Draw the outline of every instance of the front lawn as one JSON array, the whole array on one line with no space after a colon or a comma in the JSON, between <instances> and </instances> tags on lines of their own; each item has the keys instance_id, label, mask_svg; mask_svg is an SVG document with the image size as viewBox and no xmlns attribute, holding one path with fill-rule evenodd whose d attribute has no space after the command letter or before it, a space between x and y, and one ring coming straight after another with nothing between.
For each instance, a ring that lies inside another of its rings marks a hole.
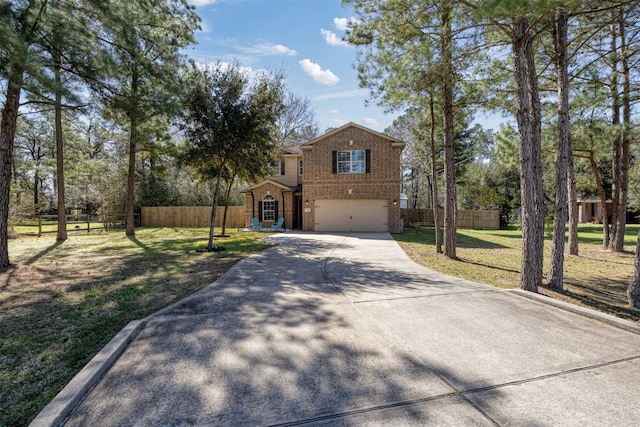
<instances>
[{"instance_id":1,"label":"front lawn","mask_svg":"<svg viewBox=\"0 0 640 427\"><path fill-rule=\"evenodd\" d=\"M122 231L96 231L70 234L68 240L61 244L56 243L54 234L43 237L23 237L9 241L9 252L12 265L0 273L0 426L26 425L71 379L93 356L131 320L143 318L201 289L217 279L242 258L269 246L256 240L266 234L230 232L231 237L218 239L216 243L225 247L225 251L217 253L196 253L196 249L206 247L209 229L137 229L135 238L127 238Z\"/></svg>"},{"instance_id":2,"label":"front lawn","mask_svg":"<svg viewBox=\"0 0 640 427\"><path fill-rule=\"evenodd\" d=\"M640 322L640 310L630 307L627 302L626 289L633 273L635 243L639 225L628 225L626 229L625 244L626 253L615 253L602 250L602 227L597 225L585 224L579 227L579 256L565 256L564 275L564 293L558 293L544 287L540 288L540 293L577 304L589 307L633 321ZM432 269L443 273L505 288L519 288L521 262L521 234L519 230L459 230L456 238L458 261L451 260L435 253L434 229L406 227L403 234L395 234L394 237L410 257L415 261ZM548 273L551 249L551 239L548 235L545 242L544 274Z\"/></svg>"}]
</instances>

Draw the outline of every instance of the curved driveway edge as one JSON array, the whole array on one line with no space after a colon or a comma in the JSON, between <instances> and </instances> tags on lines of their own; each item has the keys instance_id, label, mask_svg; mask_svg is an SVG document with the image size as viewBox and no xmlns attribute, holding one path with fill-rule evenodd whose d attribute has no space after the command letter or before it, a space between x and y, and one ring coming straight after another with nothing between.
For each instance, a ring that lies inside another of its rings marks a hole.
<instances>
[{"instance_id":1,"label":"curved driveway edge","mask_svg":"<svg viewBox=\"0 0 640 427\"><path fill-rule=\"evenodd\" d=\"M465 425L631 425L640 418L640 407L635 403L640 375L640 335L635 324L583 309L571 311L548 304L549 300L438 274L412 262L388 234L327 235L286 233L270 237L279 245L245 259L204 290L126 328L102 351L115 358L97 357L41 413L31 425L105 426L128 425Z\"/></svg>"},{"instance_id":2,"label":"curved driveway edge","mask_svg":"<svg viewBox=\"0 0 640 427\"><path fill-rule=\"evenodd\" d=\"M527 298L568 311L606 323L624 330L638 334L640 334L640 324L639 324L604 313L588 308L569 303L568 302L554 299L545 295L534 293L520 289L508 289L508 291L521 296Z\"/></svg>"},{"instance_id":3,"label":"curved driveway edge","mask_svg":"<svg viewBox=\"0 0 640 427\"><path fill-rule=\"evenodd\" d=\"M115 362L144 327L146 323L143 319L131 322L124 328L95 356L89 362L56 396L37 416L29 425L33 427L62 425L73 410L100 380L100 379Z\"/></svg>"}]
</instances>

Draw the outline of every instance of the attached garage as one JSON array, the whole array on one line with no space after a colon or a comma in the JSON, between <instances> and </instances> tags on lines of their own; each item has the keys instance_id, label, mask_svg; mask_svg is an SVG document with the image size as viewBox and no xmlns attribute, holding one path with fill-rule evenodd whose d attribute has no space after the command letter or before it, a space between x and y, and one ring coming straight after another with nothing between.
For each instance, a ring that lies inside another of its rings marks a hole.
<instances>
[{"instance_id":1,"label":"attached garage","mask_svg":"<svg viewBox=\"0 0 640 427\"><path fill-rule=\"evenodd\" d=\"M315 213L314 218L314 229L318 232L385 232L389 231L389 210L388 201L383 199L349 200L337 200L321 199L315 201L314 209Z\"/></svg>"}]
</instances>

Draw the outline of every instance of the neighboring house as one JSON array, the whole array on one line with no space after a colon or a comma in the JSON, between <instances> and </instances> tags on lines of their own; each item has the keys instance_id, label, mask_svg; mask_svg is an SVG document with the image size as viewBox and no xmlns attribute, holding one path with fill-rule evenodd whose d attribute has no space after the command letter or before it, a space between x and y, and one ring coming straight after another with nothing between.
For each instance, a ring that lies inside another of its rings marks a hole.
<instances>
[{"instance_id":1,"label":"neighboring house","mask_svg":"<svg viewBox=\"0 0 640 427\"><path fill-rule=\"evenodd\" d=\"M582 199L578 200L578 221L581 223L603 223L603 210L601 200L598 198L591 198L589 199ZM627 208L626 219L626 223L638 223L638 212L631 208ZM606 205L608 213L609 224L611 221L611 212L613 204L611 200L607 200Z\"/></svg>"},{"instance_id":2,"label":"neighboring house","mask_svg":"<svg viewBox=\"0 0 640 427\"><path fill-rule=\"evenodd\" d=\"M603 219L603 212L601 200L598 198L591 199L582 199L578 200L578 221L581 223L602 223ZM612 202L609 200L607 200L607 208L609 212L609 220L611 215L610 211L612 207Z\"/></svg>"},{"instance_id":3,"label":"neighboring house","mask_svg":"<svg viewBox=\"0 0 640 427\"><path fill-rule=\"evenodd\" d=\"M380 232L384 231L397 232L401 230L400 207L401 172L400 159L405 143L352 122L298 147L281 149L281 158L272 165L273 173L262 181L244 190L246 197L247 225L251 223L251 218L257 217L265 228L280 217L285 219L285 228L324 232Z\"/></svg>"}]
</instances>

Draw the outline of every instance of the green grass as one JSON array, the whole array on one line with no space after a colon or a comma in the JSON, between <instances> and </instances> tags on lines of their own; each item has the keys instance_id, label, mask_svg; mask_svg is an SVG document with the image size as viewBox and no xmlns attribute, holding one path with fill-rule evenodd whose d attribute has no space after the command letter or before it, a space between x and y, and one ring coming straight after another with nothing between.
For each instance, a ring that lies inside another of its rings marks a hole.
<instances>
[{"instance_id":1,"label":"green grass","mask_svg":"<svg viewBox=\"0 0 640 427\"><path fill-rule=\"evenodd\" d=\"M12 265L0 273L0 426L26 425L71 379L96 353L130 321L145 317L201 289L218 278L240 259L269 245L257 241L267 234L230 232L230 237L217 239L215 243L227 249L218 253L196 253L196 249L206 247L209 229L137 229L135 238L127 238L122 231L97 231L70 234L69 239L62 244L55 242L55 235L40 237L23 237L9 241L9 251Z\"/></svg>"},{"instance_id":2,"label":"green grass","mask_svg":"<svg viewBox=\"0 0 640 427\"><path fill-rule=\"evenodd\" d=\"M540 293L576 304L589 307L636 322L640 321L640 310L630 307L626 298L626 288L633 275L635 246L639 225L628 225L626 229L624 253L615 253L602 250L602 227L597 225L585 224L579 227L579 256L565 256L564 273L564 290L561 294L544 287L540 288ZM456 247L459 260L452 260L436 253L434 229L422 228L405 228L405 232L393 236L413 260L434 270L459 277L504 288L519 288L521 265L521 232L515 229L503 230L457 230ZM548 273L551 248L551 240L548 235L545 240L544 273Z\"/></svg>"}]
</instances>

